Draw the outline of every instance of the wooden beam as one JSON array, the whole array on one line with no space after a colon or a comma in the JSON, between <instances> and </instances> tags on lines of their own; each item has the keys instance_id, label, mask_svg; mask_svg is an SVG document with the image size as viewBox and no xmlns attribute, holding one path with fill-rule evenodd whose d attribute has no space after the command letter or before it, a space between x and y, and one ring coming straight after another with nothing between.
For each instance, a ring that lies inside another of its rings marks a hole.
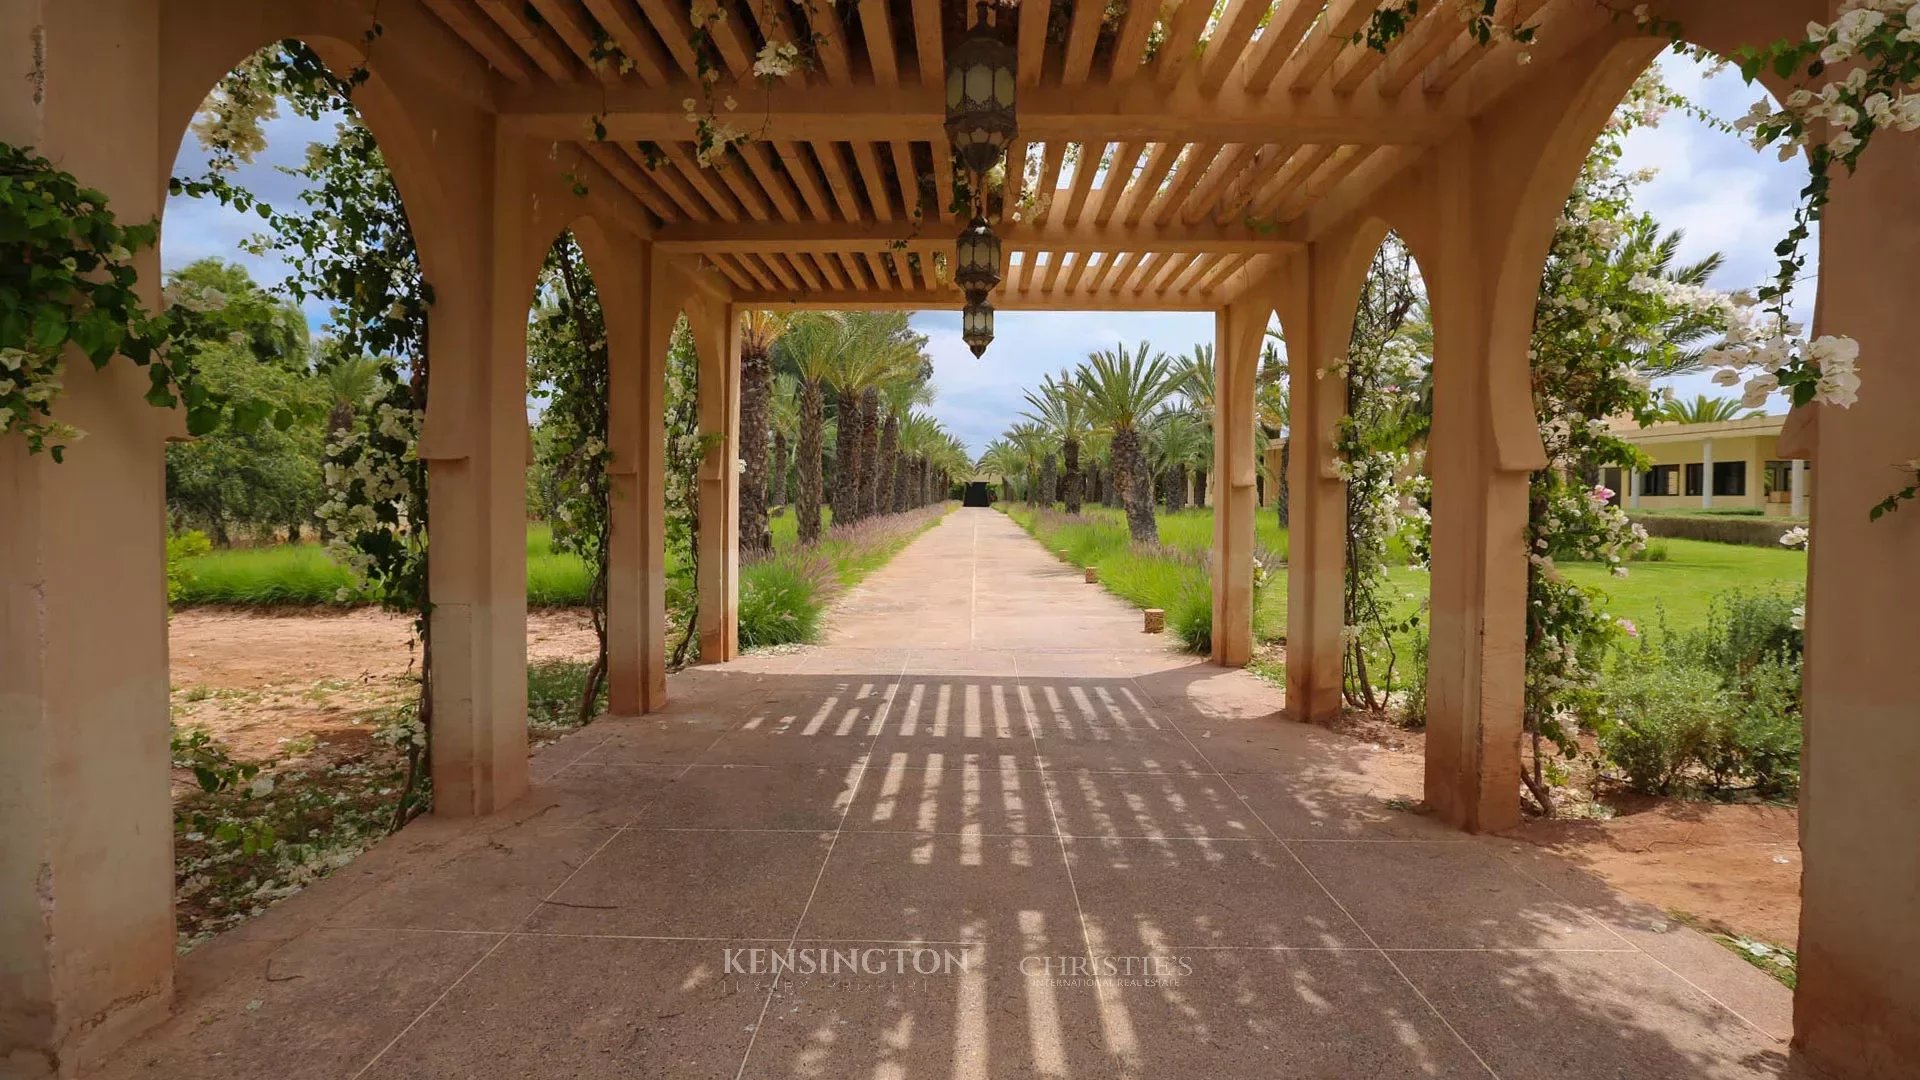
<instances>
[{"instance_id":1,"label":"wooden beam","mask_svg":"<svg viewBox=\"0 0 1920 1080\"><path fill-rule=\"evenodd\" d=\"M578 8L564 4L559 0L528 0L533 9L556 34L577 59L602 83L618 84L623 77L609 62L594 60L595 40L594 28L590 27Z\"/></svg>"},{"instance_id":2,"label":"wooden beam","mask_svg":"<svg viewBox=\"0 0 1920 1080\"><path fill-rule=\"evenodd\" d=\"M640 22L633 7L624 0L584 0L586 7L618 48L633 63L635 71L643 81L652 86L665 85L669 80L667 55L652 38L648 28Z\"/></svg>"},{"instance_id":3,"label":"wooden beam","mask_svg":"<svg viewBox=\"0 0 1920 1080\"><path fill-rule=\"evenodd\" d=\"M526 17L524 7L504 0L478 0L479 6L510 39L551 79L560 84L571 83L575 76L564 45L553 31L542 25L536 25Z\"/></svg>"},{"instance_id":4,"label":"wooden beam","mask_svg":"<svg viewBox=\"0 0 1920 1080\"><path fill-rule=\"evenodd\" d=\"M1020 3L1018 10L1017 43L1017 69L1019 86L1023 88L1037 87L1041 84L1046 44L1045 39L1050 4L1041 0L1031 3ZM1007 18L1006 9L1002 8L999 17Z\"/></svg>"},{"instance_id":5,"label":"wooden beam","mask_svg":"<svg viewBox=\"0 0 1920 1080\"><path fill-rule=\"evenodd\" d=\"M1110 76L1111 82L1124 82L1132 77L1143 64L1146 43L1161 9L1157 0L1140 0L1128 4L1115 40Z\"/></svg>"},{"instance_id":6,"label":"wooden beam","mask_svg":"<svg viewBox=\"0 0 1920 1080\"><path fill-rule=\"evenodd\" d=\"M827 204L827 198L810 157L805 148L789 142L775 141L771 146L795 184L808 210L815 219L824 221L832 216Z\"/></svg>"},{"instance_id":7,"label":"wooden beam","mask_svg":"<svg viewBox=\"0 0 1920 1080\"><path fill-rule=\"evenodd\" d=\"M1344 96L1323 85L1295 92L1282 90L1254 93L1231 83L1210 97L1188 84L1168 92L1138 77L1122 85L1040 86L1021 92L1020 136L1035 142L1323 142L1380 145L1436 143L1467 117L1457 99L1433 94L1385 95L1371 83ZM742 104L733 121L762 137L790 141L930 141L944 138L944 94L914 82L882 92L869 85L783 86L771 93L757 81L723 82L712 91L716 101L731 96ZM598 117L612 138L663 141L691 138L684 100L705 100L699 86L682 79L662 88L634 85L584 87L546 83L502 88L498 98L502 124L512 132L542 139L575 139Z\"/></svg>"},{"instance_id":8,"label":"wooden beam","mask_svg":"<svg viewBox=\"0 0 1920 1080\"><path fill-rule=\"evenodd\" d=\"M1162 184L1178 158L1184 144L1168 142L1156 143L1144 169L1124 194L1119 214L1124 224L1137 225L1143 213L1157 195Z\"/></svg>"},{"instance_id":9,"label":"wooden beam","mask_svg":"<svg viewBox=\"0 0 1920 1080\"><path fill-rule=\"evenodd\" d=\"M426 6L445 24L493 68L514 83L525 85L532 81L533 75L526 56L494 21L475 17L473 10L457 0L425 0Z\"/></svg>"},{"instance_id":10,"label":"wooden beam","mask_svg":"<svg viewBox=\"0 0 1920 1080\"><path fill-rule=\"evenodd\" d=\"M893 38L893 31L887 0L859 0L858 8L875 82L882 87L894 87L900 82Z\"/></svg>"},{"instance_id":11,"label":"wooden beam","mask_svg":"<svg viewBox=\"0 0 1920 1080\"><path fill-rule=\"evenodd\" d=\"M799 222L775 220L766 222L724 222L662 225L654 242L665 251L737 253L888 250L900 243L951 246L951 236L930 233L912 221ZM1294 250L1300 246L1292 236L1235 225L1195 224L1160 227L1118 224L1069 226L1057 218L1034 224L1010 223L1000 230L1004 247L1011 250L1084 251L1249 252Z\"/></svg>"},{"instance_id":12,"label":"wooden beam","mask_svg":"<svg viewBox=\"0 0 1920 1080\"><path fill-rule=\"evenodd\" d=\"M930 88L939 89L945 85L942 12L940 0L913 0L912 14L916 45L916 57L922 84Z\"/></svg>"},{"instance_id":13,"label":"wooden beam","mask_svg":"<svg viewBox=\"0 0 1920 1080\"><path fill-rule=\"evenodd\" d=\"M1103 227L1107 225L1116 209L1126 188L1132 183L1135 166L1143 149L1140 143L1127 143L1118 147L1111 158L1104 180L1099 188L1091 194L1087 214L1094 224Z\"/></svg>"},{"instance_id":14,"label":"wooden beam","mask_svg":"<svg viewBox=\"0 0 1920 1080\"><path fill-rule=\"evenodd\" d=\"M1278 73L1294 53L1325 7L1324 0L1282 0L1286 9L1274 17L1265 29L1246 70L1244 89L1254 93L1263 93L1268 90Z\"/></svg>"},{"instance_id":15,"label":"wooden beam","mask_svg":"<svg viewBox=\"0 0 1920 1080\"><path fill-rule=\"evenodd\" d=\"M1207 44L1198 81L1202 91L1209 94L1217 92L1233 72L1241 70L1248 43L1261 18L1271 11L1274 0L1230 0Z\"/></svg>"},{"instance_id":16,"label":"wooden beam","mask_svg":"<svg viewBox=\"0 0 1920 1080\"><path fill-rule=\"evenodd\" d=\"M1193 63L1199 39L1212 12L1214 0L1176 0L1181 4L1170 20L1163 20L1166 26L1166 36L1155 55L1153 69L1155 81L1163 90L1174 86Z\"/></svg>"},{"instance_id":17,"label":"wooden beam","mask_svg":"<svg viewBox=\"0 0 1920 1080\"><path fill-rule=\"evenodd\" d=\"M1092 58L1106 7L1106 0L1074 0L1070 29L1065 48L1062 78L1062 85L1076 86L1086 82L1090 73Z\"/></svg>"},{"instance_id":18,"label":"wooden beam","mask_svg":"<svg viewBox=\"0 0 1920 1080\"><path fill-rule=\"evenodd\" d=\"M846 291L789 289L739 293L732 298L739 305L772 310L842 309L955 310L964 300L958 289L888 289ZM991 301L997 310L1097 311L1112 310L1141 311L1209 311L1216 306L1210 297L1196 292L1188 295L1132 294L1102 290L1060 291L1051 294L1043 291L997 290Z\"/></svg>"},{"instance_id":19,"label":"wooden beam","mask_svg":"<svg viewBox=\"0 0 1920 1080\"><path fill-rule=\"evenodd\" d=\"M1070 227L1078 224L1083 207L1101 167L1108 146L1105 142L1080 144L1080 151L1075 166L1074 178L1062 216L1063 223Z\"/></svg>"}]
</instances>

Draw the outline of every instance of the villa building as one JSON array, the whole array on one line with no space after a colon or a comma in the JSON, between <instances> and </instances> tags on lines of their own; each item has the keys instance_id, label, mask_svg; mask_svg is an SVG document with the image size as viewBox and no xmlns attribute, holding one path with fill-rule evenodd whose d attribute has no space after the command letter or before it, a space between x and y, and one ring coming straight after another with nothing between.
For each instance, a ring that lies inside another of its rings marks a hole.
<instances>
[{"instance_id":1,"label":"villa building","mask_svg":"<svg viewBox=\"0 0 1920 1080\"><path fill-rule=\"evenodd\" d=\"M1640 449L1652 462L1645 470L1609 466L1601 470L1600 482L1617 493L1615 501L1631 510L1758 509L1769 515L1805 517L1811 495L1811 466L1806 460L1787 460L1778 446L1786 416L1764 415L1733 420L1699 423L1663 423L1641 428L1626 420L1621 438Z\"/></svg>"}]
</instances>

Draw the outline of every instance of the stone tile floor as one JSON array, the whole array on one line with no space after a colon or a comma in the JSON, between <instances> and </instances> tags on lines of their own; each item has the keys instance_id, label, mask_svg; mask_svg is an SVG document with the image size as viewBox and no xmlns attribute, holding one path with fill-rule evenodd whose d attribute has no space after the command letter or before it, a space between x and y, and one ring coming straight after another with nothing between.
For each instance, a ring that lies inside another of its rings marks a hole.
<instances>
[{"instance_id":1,"label":"stone tile floor","mask_svg":"<svg viewBox=\"0 0 1920 1080\"><path fill-rule=\"evenodd\" d=\"M533 793L504 813L474 822L423 820L331 878L184 960L177 1016L106 1065L111 1077L1054 1077L1483 1077L1732 1078L1788 1075L1789 993L1717 946L1529 847L1461 835L1399 807L1419 796L1418 762L1278 717L1279 693L1247 675L1192 662L1138 631L1138 615L1078 579L996 513L959 511L847 599L828 646L682 673L662 715L604 719L538 752ZM783 958L814 969L769 971Z\"/></svg>"}]
</instances>

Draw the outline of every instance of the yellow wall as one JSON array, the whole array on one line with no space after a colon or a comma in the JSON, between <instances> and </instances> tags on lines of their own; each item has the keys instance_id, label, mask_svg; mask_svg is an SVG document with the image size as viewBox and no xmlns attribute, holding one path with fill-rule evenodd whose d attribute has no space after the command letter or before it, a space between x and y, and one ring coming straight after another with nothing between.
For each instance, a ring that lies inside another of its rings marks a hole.
<instances>
[{"instance_id":1,"label":"yellow wall","mask_svg":"<svg viewBox=\"0 0 1920 1080\"><path fill-rule=\"evenodd\" d=\"M1741 462L1745 463L1745 494L1712 494L1711 505L1714 509L1771 507L1774 513L1787 513L1789 493L1784 481L1771 499L1766 493L1766 466L1769 461L1782 461L1775 434L1711 437L1713 463ZM1655 466L1678 466L1672 495L1638 494L1637 509L1670 510L1702 508L1702 494L1686 494L1686 466L1705 463L1707 438L1686 438L1655 441L1634 440ZM1636 475L1631 489L1622 490L1622 506L1635 509L1634 491L1640 491L1645 479L1645 472ZM1711 489L1711 469L1703 475L1703 487ZM1807 491L1811 495L1811 471L1806 476Z\"/></svg>"}]
</instances>

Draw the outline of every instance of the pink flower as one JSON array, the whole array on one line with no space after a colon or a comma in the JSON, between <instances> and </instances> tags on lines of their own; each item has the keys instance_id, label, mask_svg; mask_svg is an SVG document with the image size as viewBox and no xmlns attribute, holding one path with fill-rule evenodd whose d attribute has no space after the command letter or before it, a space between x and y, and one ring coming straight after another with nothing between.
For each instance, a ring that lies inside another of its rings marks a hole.
<instances>
[{"instance_id":1,"label":"pink flower","mask_svg":"<svg viewBox=\"0 0 1920 1080\"><path fill-rule=\"evenodd\" d=\"M1603 485L1596 485L1589 494L1595 503L1606 504L1615 496L1615 492Z\"/></svg>"},{"instance_id":2,"label":"pink flower","mask_svg":"<svg viewBox=\"0 0 1920 1080\"><path fill-rule=\"evenodd\" d=\"M1636 625L1629 619L1622 618L1617 620L1619 627L1630 637L1635 638L1639 637Z\"/></svg>"}]
</instances>

